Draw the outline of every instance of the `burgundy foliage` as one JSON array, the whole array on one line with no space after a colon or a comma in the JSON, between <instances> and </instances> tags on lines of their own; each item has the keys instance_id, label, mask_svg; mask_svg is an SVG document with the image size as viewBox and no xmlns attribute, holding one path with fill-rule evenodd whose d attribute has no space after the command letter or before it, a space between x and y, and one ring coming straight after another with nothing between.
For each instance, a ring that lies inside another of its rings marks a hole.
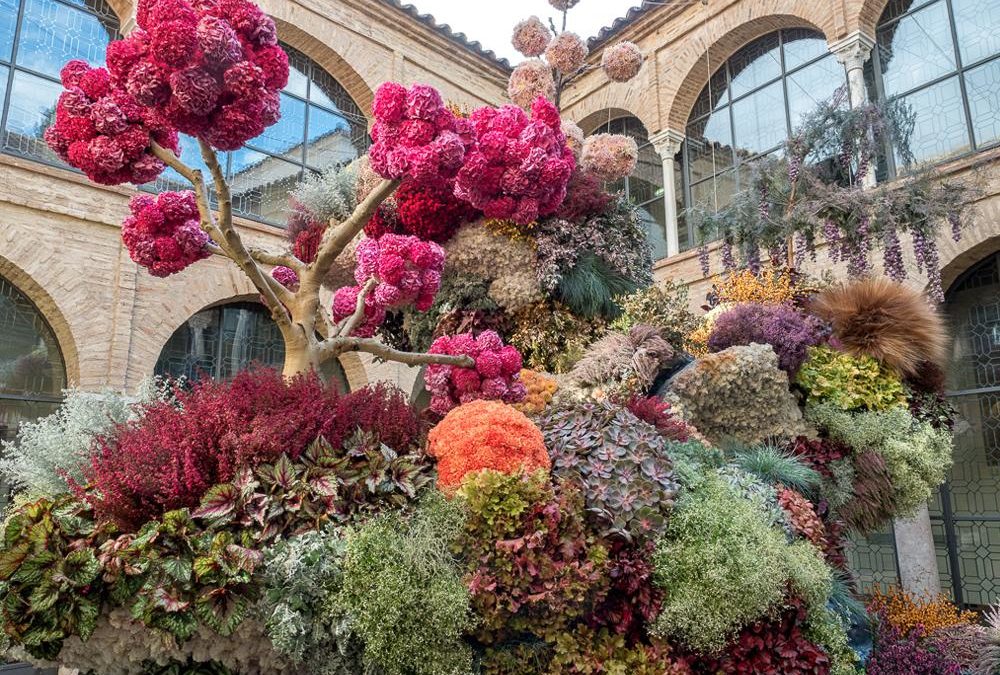
<instances>
[{"instance_id":1,"label":"burgundy foliage","mask_svg":"<svg viewBox=\"0 0 1000 675\"><path fill-rule=\"evenodd\" d=\"M672 412L670 403L656 397L645 397L634 396L625 404L629 411L641 420L655 427L663 437L669 440L680 442L685 442L689 440L691 431L686 423Z\"/></svg>"},{"instance_id":2,"label":"burgundy foliage","mask_svg":"<svg viewBox=\"0 0 1000 675\"><path fill-rule=\"evenodd\" d=\"M845 444L829 438L815 439L800 435L789 443L788 448L794 455L800 458L812 468L828 479L833 476L829 465L833 462L842 459L850 454L850 448Z\"/></svg>"},{"instance_id":3,"label":"burgundy foliage","mask_svg":"<svg viewBox=\"0 0 1000 675\"><path fill-rule=\"evenodd\" d=\"M604 212L614 197L605 190L601 181L591 173L578 169L573 172L567 187L567 193L566 197L556 214L557 218L568 221L579 223Z\"/></svg>"},{"instance_id":4,"label":"burgundy foliage","mask_svg":"<svg viewBox=\"0 0 1000 675\"><path fill-rule=\"evenodd\" d=\"M636 547L621 541L612 543L606 575L610 580L610 587L607 594L597 606L587 620L592 628L606 627L613 631L626 636L632 641L638 641L646 634L646 627L659 614L662 603L662 591L652 583L652 566L650 561L655 545L652 541Z\"/></svg>"},{"instance_id":5,"label":"burgundy foliage","mask_svg":"<svg viewBox=\"0 0 1000 675\"><path fill-rule=\"evenodd\" d=\"M878 622L874 648L867 667L867 675L961 675L961 666L940 653L928 649L921 641L923 631L919 628L912 631L905 637L882 616Z\"/></svg>"}]
</instances>

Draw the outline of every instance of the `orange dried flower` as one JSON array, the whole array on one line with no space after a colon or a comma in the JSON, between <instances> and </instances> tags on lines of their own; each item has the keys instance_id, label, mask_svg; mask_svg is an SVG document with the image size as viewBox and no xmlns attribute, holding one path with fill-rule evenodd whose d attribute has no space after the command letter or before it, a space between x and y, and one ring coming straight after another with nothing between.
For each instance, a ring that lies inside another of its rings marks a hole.
<instances>
[{"instance_id":1,"label":"orange dried flower","mask_svg":"<svg viewBox=\"0 0 1000 675\"><path fill-rule=\"evenodd\" d=\"M499 402L478 400L460 406L452 410L429 434L429 453L437 458L438 486L451 493L458 488L464 476L472 472L485 469L511 474L521 471L531 472L537 469L550 470L551 463L541 432L524 414L513 407Z\"/></svg>"},{"instance_id":2,"label":"orange dried flower","mask_svg":"<svg viewBox=\"0 0 1000 675\"><path fill-rule=\"evenodd\" d=\"M718 285L716 289L720 303L750 303L779 304L793 301L797 294L791 275L786 271L776 269L755 274L747 268L729 275Z\"/></svg>"},{"instance_id":3,"label":"orange dried flower","mask_svg":"<svg viewBox=\"0 0 1000 675\"><path fill-rule=\"evenodd\" d=\"M520 378L526 389L526 396L521 402L514 404L515 408L527 415L541 413L553 399L554 395L558 389L557 381L543 373L528 369L521 369Z\"/></svg>"},{"instance_id":4,"label":"orange dried flower","mask_svg":"<svg viewBox=\"0 0 1000 675\"><path fill-rule=\"evenodd\" d=\"M922 629L924 635L930 635L939 630L950 627L962 625L974 625L977 621L977 614L971 611L961 612L945 595L940 594L933 598L921 598L894 586L887 594L876 589L869 604L869 611L883 614L888 622L905 636L918 627Z\"/></svg>"}]
</instances>

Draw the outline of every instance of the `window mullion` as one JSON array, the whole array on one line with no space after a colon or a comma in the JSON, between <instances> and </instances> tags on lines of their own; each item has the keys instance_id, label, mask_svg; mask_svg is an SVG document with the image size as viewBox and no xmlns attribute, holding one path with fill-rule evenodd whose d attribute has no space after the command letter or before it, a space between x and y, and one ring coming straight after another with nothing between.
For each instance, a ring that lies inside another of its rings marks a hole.
<instances>
[{"instance_id":1,"label":"window mullion","mask_svg":"<svg viewBox=\"0 0 1000 675\"><path fill-rule=\"evenodd\" d=\"M6 134L7 122L10 104L11 104L11 94L15 75L18 52L19 40L25 8L25 0L20 0L18 10L13 37L13 42L11 51L10 64L5 94L3 110L0 116L0 134ZM0 136L3 142L0 147L6 147L6 136Z\"/></svg>"},{"instance_id":2,"label":"window mullion","mask_svg":"<svg viewBox=\"0 0 1000 675\"><path fill-rule=\"evenodd\" d=\"M965 73L961 53L958 42L957 29L954 19L954 14L952 6L952 0L945 0L946 9L947 9L950 31L952 38L960 90L962 99L962 105L967 127L967 137L970 149L975 152L976 148L976 141L973 129L973 122L971 113L965 80Z\"/></svg>"}]
</instances>

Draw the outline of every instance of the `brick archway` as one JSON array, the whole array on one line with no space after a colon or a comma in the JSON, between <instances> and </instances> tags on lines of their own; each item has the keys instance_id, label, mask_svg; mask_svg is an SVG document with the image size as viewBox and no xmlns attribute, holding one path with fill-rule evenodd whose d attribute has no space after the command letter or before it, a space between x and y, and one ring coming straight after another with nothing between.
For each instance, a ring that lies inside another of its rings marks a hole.
<instances>
[{"instance_id":1,"label":"brick archway","mask_svg":"<svg viewBox=\"0 0 1000 675\"><path fill-rule=\"evenodd\" d=\"M609 107L591 112L577 123L583 130L586 135L591 134L599 126L606 123L610 120L614 120L624 117L633 117L640 120L646 128L648 134L650 128L647 122L639 115L627 109L616 107Z\"/></svg>"},{"instance_id":2,"label":"brick archway","mask_svg":"<svg viewBox=\"0 0 1000 675\"><path fill-rule=\"evenodd\" d=\"M858 30L867 35L874 35L876 26L890 0L856 0L857 8L849 14L852 20L856 24L851 27L852 32Z\"/></svg>"},{"instance_id":3,"label":"brick archway","mask_svg":"<svg viewBox=\"0 0 1000 675\"><path fill-rule=\"evenodd\" d=\"M52 330L59 347L65 367L68 386L78 386L80 379L80 359L76 343L69 324L60 308L52 297L32 276L16 265L0 255L0 275L31 301Z\"/></svg>"},{"instance_id":4,"label":"brick archway","mask_svg":"<svg viewBox=\"0 0 1000 675\"><path fill-rule=\"evenodd\" d=\"M781 29L804 28L819 31L831 42L838 31L823 29L832 25L833 19L830 11L819 6L827 3L799 3L793 3L803 9L802 14L770 13L747 20L745 11L737 15L735 11L725 13L691 34L683 48L676 51L677 58L665 79L669 84L665 92L665 128L684 129L694 105L712 74L728 59L741 48L756 39ZM775 0L761 5L788 5Z\"/></svg>"}]
</instances>

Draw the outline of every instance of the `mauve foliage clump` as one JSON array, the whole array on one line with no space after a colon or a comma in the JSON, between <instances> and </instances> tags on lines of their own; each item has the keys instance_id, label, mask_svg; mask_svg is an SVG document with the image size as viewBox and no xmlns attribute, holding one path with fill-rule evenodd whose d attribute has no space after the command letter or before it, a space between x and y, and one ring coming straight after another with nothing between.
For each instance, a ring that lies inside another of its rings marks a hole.
<instances>
[{"instance_id":1,"label":"mauve foliage clump","mask_svg":"<svg viewBox=\"0 0 1000 675\"><path fill-rule=\"evenodd\" d=\"M529 633L542 637L554 637L589 611L594 600L604 592L602 586L606 577L607 550L589 534L584 520L582 495L572 484L554 487L544 471L511 475L485 470L468 476L459 492L467 514L464 534L457 546L467 564L467 580L475 613L482 619L476 634L483 643L492 644L522 633Z\"/></svg>"},{"instance_id":2,"label":"mauve foliage clump","mask_svg":"<svg viewBox=\"0 0 1000 675\"><path fill-rule=\"evenodd\" d=\"M337 449L357 429L373 432L390 447L405 447L417 439L420 426L401 394L383 385L344 396L322 383L316 375L300 376L286 382L276 370L258 369L241 373L229 382L200 381L190 392L178 393L176 404L158 403L147 406L142 419L117 427L112 434L100 440L87 475L94 489L89 496L100 517L111 519L128 532L172 509L197 506L210 487L233 479L239 467L271 462L284 455L295 461L312 441L321 435Z\"/></svg>"},{"instance_id":3,"label":"mauve foliage clump","mask_svg":"<svg viewBox=\"0 0 1000 675\"><path fill-rule=\"evenodd\" d=\"M825 342L830 332L829 327L816 317L804 314L789 304L773 305L754 303L738 304L717 318L708 339L708 347L711 352L718 352L737 345L748 345L754 343L771 345L778 357L780 368L792 377L808 356L808 348Z\"/></svg>"},{"instance_id":4,"label":"mauve foliage clump","mask_svg":"<svg viewBox=\"0 0 1000 675\"><path fill-rule=\"evenodd\" d=\"M662 534L679 487L667 454L667 442L654 427L640 420L625 408L606 402L588 402L579 405L556 408L542 416L538 422L553 462L552 470L555 475L578 484L582 487L589 515L603 535L628 540L641 540Z\"/></svg>"},{"instance_id":5,"label":"mauve foliage clump","mask_svg":"<svg viewBox=\"0 0 1000 675\"><path fill-rule=\"evenodd\" d=\"M946 656L928 647L922 640L922 629L915 630L905 637L883 617L878 617L874 648L866 670L869 675L961 675L961 669L958 663L951 660Z\"/></svg>"}]
</instances>

